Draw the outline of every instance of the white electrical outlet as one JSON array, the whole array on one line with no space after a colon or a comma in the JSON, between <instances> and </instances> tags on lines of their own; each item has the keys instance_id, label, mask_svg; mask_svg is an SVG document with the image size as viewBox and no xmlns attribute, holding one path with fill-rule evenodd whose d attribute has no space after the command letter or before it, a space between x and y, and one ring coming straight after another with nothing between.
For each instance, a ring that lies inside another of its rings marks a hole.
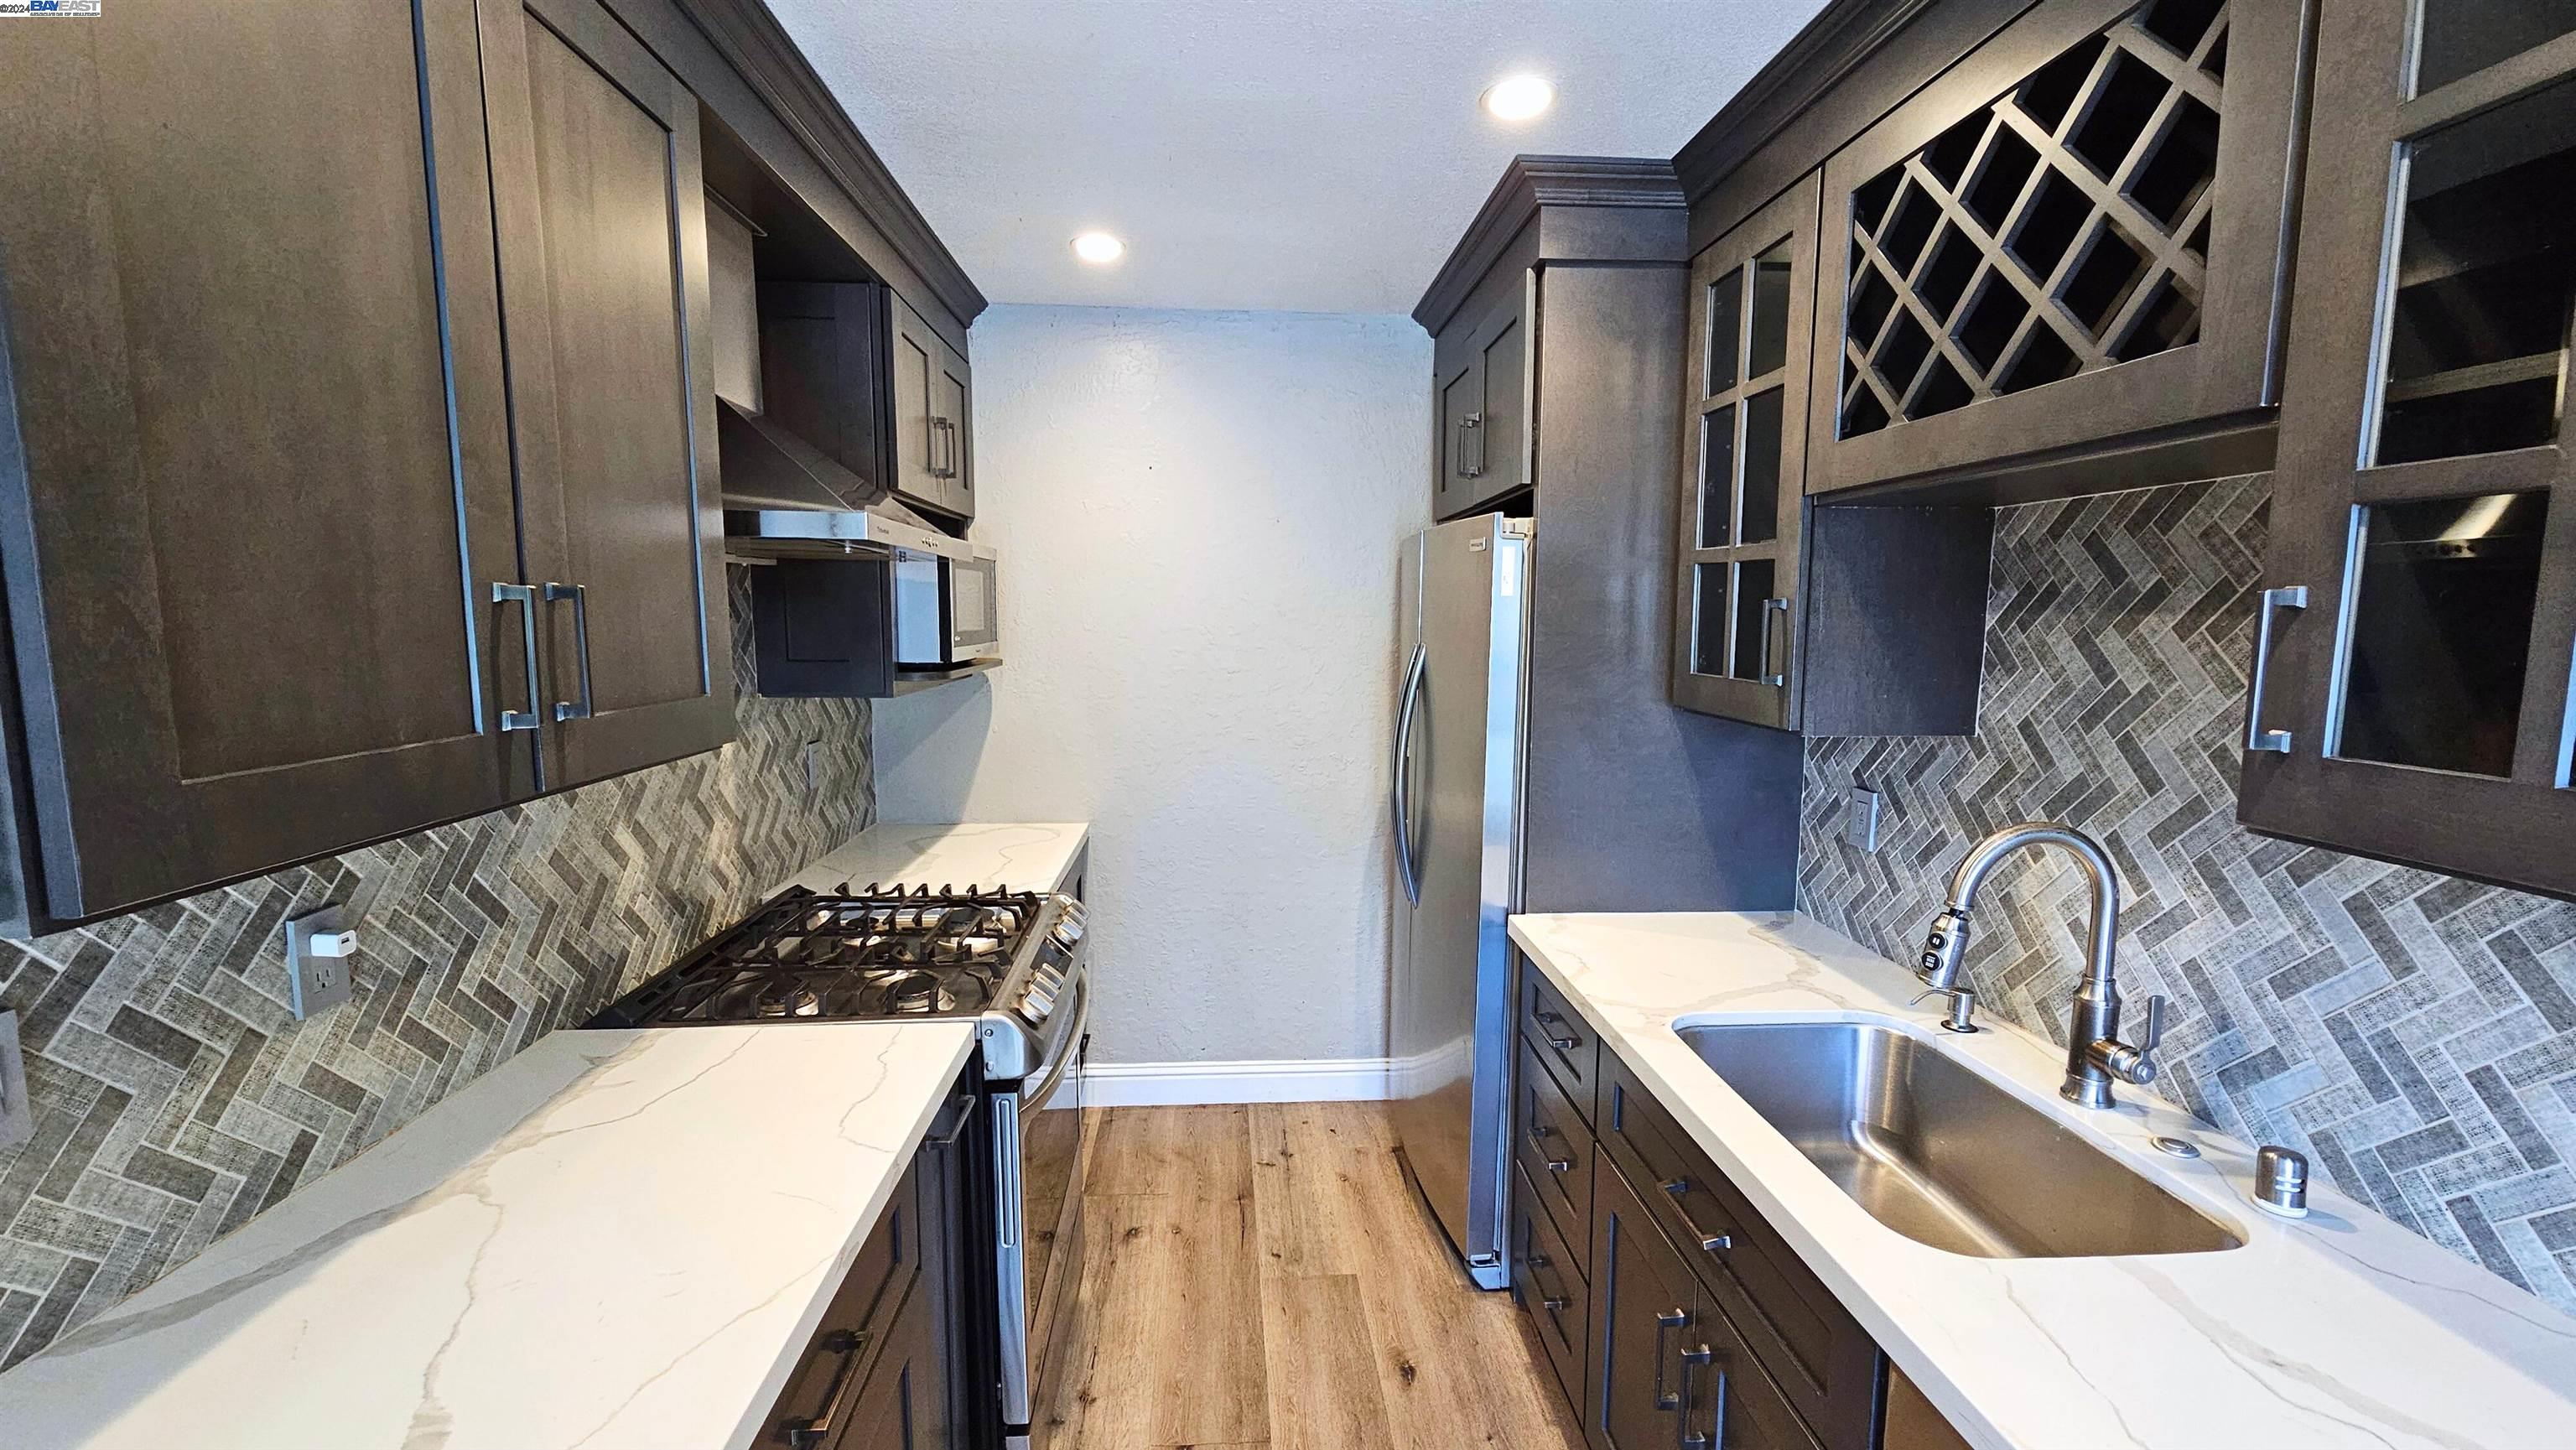
<instances>
[{"instance_id":1,"label":"white electrical outlet","mask_svg":"<svg viewBox=\"0 0 2576 1450\"><path fill-rule=\"evenodd\" d=\"M33 1113L28 1099L23 1057L18 1032L18 1017L14 1011L0 1011L0 1149L30 1139L34 1133Z\"/></svg>"},{"instance_id":2,"label":"white electrical outlet","mask_svg":"<svg viewBox=\"0 0 2576 1450\"><path fill-rule=\"evenodd\" d=\"M285 922L291 1014L299 1020L308 1019L348 1000L353 994L353 962L358 946L354 913L341 904L331 904Z\"/></svg>"}]
</instances>

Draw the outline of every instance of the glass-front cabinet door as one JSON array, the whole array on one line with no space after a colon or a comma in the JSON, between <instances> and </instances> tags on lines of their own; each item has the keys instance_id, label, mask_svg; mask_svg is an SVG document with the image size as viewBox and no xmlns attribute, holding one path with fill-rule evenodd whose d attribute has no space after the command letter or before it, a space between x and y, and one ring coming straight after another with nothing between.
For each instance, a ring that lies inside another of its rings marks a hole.
<instances>
[{"instance_id":1,"label":"glass-front cabinet door","mask_svg":"<svg viewBox=\"0 0 2576 1450\"><path fill-rule=\"evenodd\" d=\"M2265 584L2255 633L2240 818L2259 830L2555 894L2576 896L2576 733L2571 733L2571 669L2576 669L2576 472L2566 434L2567 375L2576 265L2576 5L2565 0L2338 0L2321 11L2317 92Z\"/></svg>"},{"instance_id":2,"label":"glass-front cabinet door","mask_svg":"<svg viewBox=\"0 0 2576 1450\"><path fill-rule=\"evenodd\" d=\"M1798 729L1799 587L1804 516L1803 457L1812 325L1818 181L1812 174L1703 251L1692 267L1686 416L1674 699L1686 708L1777 728Z\"/></svg>"}]
</instances>

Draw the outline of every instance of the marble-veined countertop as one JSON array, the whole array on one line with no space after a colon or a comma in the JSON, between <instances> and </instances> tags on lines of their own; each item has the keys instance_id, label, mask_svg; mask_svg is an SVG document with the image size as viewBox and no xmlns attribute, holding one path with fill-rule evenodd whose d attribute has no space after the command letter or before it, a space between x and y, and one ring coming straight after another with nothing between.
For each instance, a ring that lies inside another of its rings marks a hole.
<instances>
[{"instance_id":1,"label":"marble-veined countertop","mask_svg":"<svg viewBox=\"0 0 2576 1450\"><path fill-rule=\"evenodd\" d=\"M1918 989L1910 973L1809 919L1780 913L1515 916L1510 934L1895 1361L1974 1444L1999 1450L2216 1450L2220 1447L2490 1447L2499 1450L2576 1446L2576 1320L2319 1183L2306 1220L2280 1220L2251 1206L2252 1148L2131 1087L2115 1112L2085 1112L2057 1098L2064 1051L2005 1024L1967 1038L1935 1031L1936 1013L1906 1005ZM2245 1246L2215 1253L2075 1259L1981 1259L1933 1249L1879 1225L1694 1055L1674 1025L1739 1020L1893 1017L2239 1234ZM2194 1137L2206 1156L2188 1164L2152 1150L2148 1138L2166 1132Z\"/></svg>"},{"instance_id":2,"label":"marble-veined countertop","mask_svg":"<svg viewBox=\"0 0 2576 1450\"><path fill-rule=\"evenodd\" d=\"M837 890L844 882L861 889L871 884L940 887L950 885L1041 891L1068 889L1088 841L1088 823L875 824L817 860L785 883L822 891Z\"/></svg>"},{"instance_id":3,"label":"marble-veined countertop","mask_svg":"<svg viewBox=\"0 0 2576 1450\"><path fill-rule=\"evenodd\" d=\"M748 1446L969 1053L973 1022L959 1020L555 1032L146 1288L0 1377L0 1444L14 1450L160 1445L205 1450L571 1450L700 1450Z\"/></svg>"}]
</instances>

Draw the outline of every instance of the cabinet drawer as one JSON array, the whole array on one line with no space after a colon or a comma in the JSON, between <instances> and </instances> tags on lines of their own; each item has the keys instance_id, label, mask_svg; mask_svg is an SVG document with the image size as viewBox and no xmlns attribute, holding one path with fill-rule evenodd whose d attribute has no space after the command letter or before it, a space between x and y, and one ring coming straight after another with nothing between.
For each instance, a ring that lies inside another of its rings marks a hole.
<instances>
[{"instance_id":1,"label":"cabinet drawer","mask_svg":"<svg viewBox=\"0 0 2576 1450\"><path fill-rule=\"evenodd\" d=\"M1520 1046L1513 1120L1515 1158L1537 1190L1536 1196L1570 1242L1589 1242L1592 1181L1595 1144L1590 1132L1540 1059L1543 1050L1524 1038Z\"/></svg>"},{"instance_id":2,"label":"cabinet drawer","mask_svg":"<svg viewBox=\"0 0 2576 1450\"><path fill-rule=\"evenodd\" d=\"M1509 1252L1512 1291L1518 1304L1530 1315L1569 1405L1579 1413L1583 1398L1586 1350L1588 1343L1588 1285L1580 1256L1569 1248L1569 1242L1582 1242L1588 1254L1589 1239L1568 1240L1539 1205L1541 1191L1530 1182L1527 1173L1516 1166Z\"/></svg>"},{"instance_id":3,"label":"cabinet drawer","mask_svg":"<svg viewBox=\"0 0 2576 1450\"><path fill-rule=\"evenodd\" d=\"M1605 1056L1601 1140L1613 1163L1631 1178L1642 1200L1740 1330L1787 1397L1830 1450L1865 1450L1872 1442L1881 1358L1873 1340L1757 1214L1619 1059Z\"/></svg>"},{"instance_id":4,"label":"cabinet drawer","mask_svg":"<svg viewBox=\"0 0 2576 1450\"><path fill-rule=\"evenodd\" d=\"M1590 1027L1539 969L1524 957L1521 961L1521 987L1518 1013L1522 1032L1538 1050L1582 1122L1588 1126L1593 1120L1600 1045Z\"/></svg>"},{"instance_id":5,"label":"cabinet drawer","mask_svg":"<svg viewBox=\"0 0 2576 1450\"><path fill-rule=\"evenodd\" d=\"M853 1388L861 1384L890 1338L896 1316L918 1276L920 1261L920 1201L917 1169L908 1167L877 1225L860 1248L808 1346L771 1413L760 1444L786 1445L789 1434L830 1418L835 1399L847 1400Z\"/></svg>"},{"instance_id":6,"label":"cabinet drawer","mask_svg":"<svg viewBox=\"0 0 2576 1450\"><path fill-rule=\"evenodd\" d=\"M909 1295L884 1331L875 1362L836 1416L837 1437L823 1442L831 1450L944 1450L950 1442L943 1424L942 1393L930 1293L924 1288Z\"/></svg>"}]
</instances>

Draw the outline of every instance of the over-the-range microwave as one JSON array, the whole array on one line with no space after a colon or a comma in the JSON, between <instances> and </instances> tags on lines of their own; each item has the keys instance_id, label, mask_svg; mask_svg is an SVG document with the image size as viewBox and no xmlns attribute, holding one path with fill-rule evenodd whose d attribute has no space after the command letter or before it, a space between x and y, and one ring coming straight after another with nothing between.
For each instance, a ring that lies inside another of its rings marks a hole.
<instances>
[{"instance_id":1,"label":"over-the-range microwave","mask_svg":"<svg viewBox=\"0 0 2576 1450\"><path fill-rule=\"evenodd\" d=\"M944 541L937 552L898 547L893 552L893 609L896 662L906 668L946 668L999 657L997 551L989 546Z\"/></svg>"}]
</instances>

